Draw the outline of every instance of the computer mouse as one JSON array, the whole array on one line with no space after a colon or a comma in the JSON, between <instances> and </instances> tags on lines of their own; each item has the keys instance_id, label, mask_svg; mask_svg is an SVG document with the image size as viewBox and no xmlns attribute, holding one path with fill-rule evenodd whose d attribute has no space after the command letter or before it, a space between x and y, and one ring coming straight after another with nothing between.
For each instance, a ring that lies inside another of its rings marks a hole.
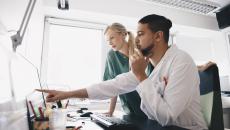
<instances>
[{"instance_id":1,"label":"computer mouse","mask_svg":"<svg viewBox=\"0 0 230 130\"><path fill-rule=\"evenodd\" d=\"M88 110L88 108L80 108L80 110Z\"/></svg>"},{"instance_id":2,"label":"computer mouse","mask_svg":"<svg viewBox=\"0 0 230 130\"><path fill-rule=\"evenodd\" d=\"M83 111L81 110L77 110L77 113L83 113Z\"/></svg>"},{"instance_id":3,"label":"computer mouse","mask_svg":"<svg viewBox=\"0 0 230 130\"><path fill-rule=\"evenodd\" d=\"M91 117L89 116L94 113L90 112L87 112L82 114L81 113L80 117Z\"/></svg>"}]
</instances>

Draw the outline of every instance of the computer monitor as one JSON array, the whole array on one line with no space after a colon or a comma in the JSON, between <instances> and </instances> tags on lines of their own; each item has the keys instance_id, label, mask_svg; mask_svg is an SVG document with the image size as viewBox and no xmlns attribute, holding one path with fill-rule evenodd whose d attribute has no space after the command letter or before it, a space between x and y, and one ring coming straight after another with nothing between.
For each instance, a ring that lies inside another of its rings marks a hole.
<instances>
[{"instance_id":1,"label":"computer monitor","mask_svg":"<svg viewBox=\"0 0 230 130\"><path fill-rule=\"evenodd\" d=\"M46 106L44 96L44 94L34 90L37 89L42 89L39 71L37 67L20 53L15 53L15 54L11 60L10 68L12 81L13 91L17 107L20 109L21 108L26 107L27 115L27 119L29 127L29 129L32 129L32 120L36 117L40 117L39 107L43 108L43 110Z\"/></svg>"},{"instance_id":2,"label":"computer monitor","mask_svg":"<svg viewBox=\"0 0 230 130\"><path fill-rule=\"evenodd\" d=\"M32 93L35 93L34 90L39 88L42 89L39 72L37 67L31 62L29 60L19 53L16 53L12 59L11 62L10 70L11 70L12 83L14 95L16 102L19 102L23 100L29 95ZM43 100L44 106L45 104L44 97L43 93L37 93L37 96Z\"/></svg>"},{"instance_id":3,"label":"computer monitor","mask_svg":"<svg viewBox=\"0 0 230 130\"><path fill-rule=\"evenodd\" d=\"M14 57L12 58L11 63L10 69L11 71L12 83L14 95L18 108L25 107L26 105L28 117L29 122L32 118L36 117L35 116L34 111L33 112L31 105L37 114L38 112L38 108L41 107L43 108L46 107L44 96L44 94L40 92L34 90L39 88L42 89L39 72L37 67L20 53L15 53ZM25 101L26 98L26 103ZM25 105L20 105L23 104Z\"/></svg>"},{"instance_id":4,"label":"computer monitor","mask_svg":"<svg viewBox=\"0 0 230 130\"><path fill-rule=\"evenodd\" d=\"M39 88L41 88L40 80L38 71L37 67L32 64L31 62L21 55L17 53L9 53L12 55L10 55L7 63L5 68L7 73L8 73L7 79L9 79L10 85L6 86L1 86L2 88L1 89L9 88L11 93L9 101L0 104L0 117L3 119L8 119L6 120L0 120L0 124L3 124L2 128L7 129L12 129L16 128L21 129L27 129L28 121L32 121L30 119L34 117L34 115L31 109L31 107L26 107L26 104L25 99L27 99L31 101L34 107L38 107L40 106L45 107L44 101L45 103L44 97L42 93L34 91L34 89ZM28 112L28 116L26 116L26 112ZM3 70L3 68L0 69Z\"/></svg>"}]
</instances>

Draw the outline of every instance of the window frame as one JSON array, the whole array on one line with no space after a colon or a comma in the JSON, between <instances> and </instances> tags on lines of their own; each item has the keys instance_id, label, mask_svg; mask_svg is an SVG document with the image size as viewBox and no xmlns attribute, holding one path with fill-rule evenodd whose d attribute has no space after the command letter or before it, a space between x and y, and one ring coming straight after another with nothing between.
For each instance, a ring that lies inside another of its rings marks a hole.
<instances>
[{"instance_id":1,"label":"window frame","mask_svg":"<svg viewBox=\"0 0 230 130\"><path fill-rule=\"evenodd\" d=\"M92 29L101 30L102 32L101 36L102 38L102 50L103 50L101 54L102 62L101 71L102 69L101 76L101 80L104 72L105 63L106 59L105 55L106 55L108 51L108 47L106 46L106 42L103 35L104 35L103 33L107 25L103 23L99 23L87 21L78 20L59 18L57 17L45 16L44 21L44 26L43 39L41 57L41 63L40 67L41 81L42 86L47 86L47 76L48 62L49 44L49 35L50 27L53 25L57 25L71 27L76 27L81 28Z\"/></svg>"}]
</instances>

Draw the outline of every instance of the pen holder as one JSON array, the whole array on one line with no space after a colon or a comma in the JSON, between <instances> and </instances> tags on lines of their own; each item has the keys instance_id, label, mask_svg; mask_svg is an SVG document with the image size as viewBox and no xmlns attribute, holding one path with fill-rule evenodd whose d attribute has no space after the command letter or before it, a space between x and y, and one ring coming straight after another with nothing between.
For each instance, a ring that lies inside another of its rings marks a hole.
<instances>
[{"instance_id":1,"label":"pen holder","mask_svg":"<svg viewBox=\"0 0 230 130\"><path fill-rule=\"evenodd\" d=\"M53 130L58 130L56 129L61 130L67 129L66 128L66 109L53 109L49 119L50 119L50 128Z\"/></svg>"},{"instance_id":2,"label":"pen holder","mask_svg":"<svg viewBox=\"0 0 230 130\"><path fill-rule=\"evenodd\" d=\"M50 130L49 125L50 127L49 122L49 118L45 117L47 118L35 118L33 122L33 130Z\"/></svg>"}]
</instances>

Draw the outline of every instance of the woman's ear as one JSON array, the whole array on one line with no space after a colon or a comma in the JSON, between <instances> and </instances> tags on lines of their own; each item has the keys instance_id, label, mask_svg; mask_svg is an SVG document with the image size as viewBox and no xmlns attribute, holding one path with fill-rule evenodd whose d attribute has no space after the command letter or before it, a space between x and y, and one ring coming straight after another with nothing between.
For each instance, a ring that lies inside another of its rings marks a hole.
<instances>
[{"instance_id":1,"label":"woman's ear","mask_svg":"<svg viewBox=\"0 0 230 130\"><path fill-rule=\"evenodd\" d=\"M127 34L128 33L121 33L122 37L125 39Z\"/></svg>"},{"instance_id":2,"label":"woman's ear","mask_svg":"<svg viewBox=\"0 0 230 130\"><path fill-rule=\"evenodd\" d=\"M124 37L125 36L126 37L128 33L124 33L126 32L122 33Z\"/></svg>"}]
</instances>

